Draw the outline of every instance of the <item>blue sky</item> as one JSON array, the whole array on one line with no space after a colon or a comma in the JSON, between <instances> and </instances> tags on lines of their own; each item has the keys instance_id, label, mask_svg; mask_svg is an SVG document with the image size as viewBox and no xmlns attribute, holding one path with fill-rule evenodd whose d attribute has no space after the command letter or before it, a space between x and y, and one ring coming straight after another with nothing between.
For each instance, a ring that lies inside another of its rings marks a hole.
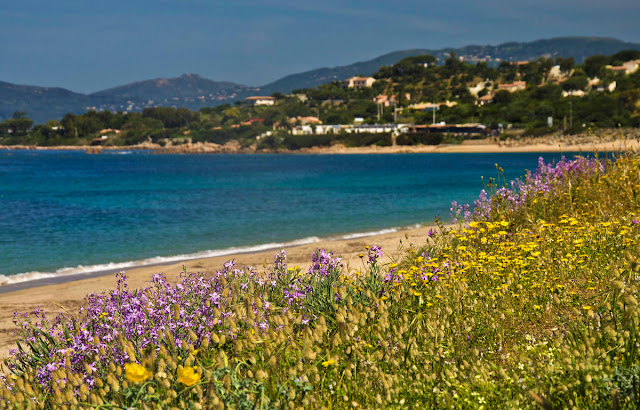
<instances>
[{"instance_id":1,"label":"blue sky","mask_svg":"<svg viewBox=\"0 0 640 410\"><path fill-rule=\"evenodd\" d=\"M370 59L392 51L414 48L434 49L475 44L497 44L509 41L528 41L559 36L576 35L615 37L625 41L640 42L640 2L636 0L433 0L429 1L405 0L399 2L386 0L348 1L330 0L316 1L294 0L108 0L29 0L5 1L0 4L0 81L22 84L63 87L78 92L92 92L130 82L160 77L172 77L187 73L196 73L213 80L228 81L257 86L271 82L285 75L317 68L337 66Z\"/></svg>"}]
</instances>

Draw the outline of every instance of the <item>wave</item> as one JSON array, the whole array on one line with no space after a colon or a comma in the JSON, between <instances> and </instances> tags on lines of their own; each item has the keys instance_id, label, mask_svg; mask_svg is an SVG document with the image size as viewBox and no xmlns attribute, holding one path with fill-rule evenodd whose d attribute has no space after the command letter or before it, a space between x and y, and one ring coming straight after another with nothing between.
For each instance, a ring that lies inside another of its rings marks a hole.
<instances>
[{"instance_id":1,"label":"wave","mask_svg":"<svg viewBox=\"0 0 640 410\"><path fill-rule=\"evenodd\" d=\"M113 262L85 266L67 267L59 269L53 272L43 272L35 271L10 275L0 275L0 286L8 285L43 279L54 278L92 273L117 271L140 267L158 265L203 258L207 258L246 253L260 252L269 250L320 242L321 238L314 236L281 243L275 242L243 247L232 247L223 249L209 250L194 253L169 256L159 256L135 261ZM355 239L397 232L402 229L421 228L420 223L411 226L387 228L375 231L357 232L337 236L327 237L326 240L342 240Z\"/></svg>"}]
</instances>

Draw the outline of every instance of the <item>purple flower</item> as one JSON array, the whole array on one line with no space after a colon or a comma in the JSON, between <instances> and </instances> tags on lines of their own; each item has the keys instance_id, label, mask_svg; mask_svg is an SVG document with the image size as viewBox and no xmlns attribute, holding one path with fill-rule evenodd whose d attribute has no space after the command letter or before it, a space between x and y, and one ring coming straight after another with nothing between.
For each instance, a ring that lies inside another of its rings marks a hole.
<instances>
[{"instance_id":1,"label":"purple flower","mask_svg":"<svg viewBox=\"0 0 640 410\"><path fill-rule=\"evenodd\" d=\"M383 253L380 247L376 245L372 246L368 249L368 263L372 264L376 262L379 257L380 259L383 255Z\"/></svg>"}]
</instances>

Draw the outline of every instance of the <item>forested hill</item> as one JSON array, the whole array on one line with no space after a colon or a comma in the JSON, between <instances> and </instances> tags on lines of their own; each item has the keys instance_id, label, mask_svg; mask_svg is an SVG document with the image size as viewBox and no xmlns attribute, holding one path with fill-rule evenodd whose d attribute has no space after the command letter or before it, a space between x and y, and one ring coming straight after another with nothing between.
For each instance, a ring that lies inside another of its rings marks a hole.
<instances>
[{"instance_id":1,"label":"forested hill","mask_svg":"<svg viewBox=\"0 0 640 410\"><path fill-rule=\"evenodd\" d=\"M38 122L43 123L51 119L59 119L67 112L80 113L85 112L87 107L93 100L87 95L73 92L63 88L55 88L13 84L0 81L0 120L11 118L14 112L24 112L31 118Z\"/></svg>"},{"instance_id":2,"label":"forested hill","mask_svg":"<svg viewBox=\"0 0 640 410\"><path fill-rule=\"evenodd\" d=\"M196 74L187 74L174 78L161 78L136 82L100 91L89 95L77 93L61 88L49 88L0 82L0 121L11 117L15 111L23 112L37 123L43 123L51 119L60 119L67 113L81 114L88 110L131 111L138 112L149 107L183 107L195 110L240 100L249 95L269 95L276 92L287 94L296 89L310 88L333 81L342 80L354 75L372 75L382 66L390 66L407 57L429 54L434 56L443 64L452 51L456 51L457 56L470 63L485 61L491 66L496 66L502 61L534 60L540 57L573 57L578 64L587 56L598 54L611 55L622 50L635 49L640 51L640 44L625 42L610 38L588 37L563 37L522 43L511 42L495 46L483 46L471 45L455 49L447 48L437 50L413 49L392 52L367 61L330 68L323 68L289 75L269 84L259 87L250 87L245 85L206 79Z\"/></svg>"},{"instance_id":3,"label":"forested hill","mask_svg":"<svg viewBox=\"0 0 640 410\"><path fill-rule=\"evenodd\" d=\"M66 113L81 114L89 110L101 111L106 110L114 112L121 111L130 111L139 112L148 107L182 107L196 110L208 106L213 106L238 100L254 93L255 88L229 82L219 82L210 80L195 74L185 74L174 78L160 78L136 82L104 90L89 95L77 93L61 88L53 88L19 85L0 82L0 120L10 118L15 111L23 112L37 123L43 123L52 119L60 120Z\"/></svg>"},{"instance_id":4,"label":"forested hill","mask_svg":"<svg viewBox=\"0 0 640 410\"><path fill-rule=\"evenodd\" d=\"M111 100L116 104L126 101L131 105L144 107L149 106L177 106L186 108L197 109L203 106L211 106L234 99L242 98L256 90L247 86L230 82L214 81L204 78L196 74L187 73L175 78L160 78L132 83L100 91L88 96Z\"/></svg>"},{"instance_id":5,"label":"forested hill","mask_svg":"<svg viewBox=\"0 0 640 410\"><path fill-rule=\"evenodd\" d=\"M459 48L445 48L436 50L424 49L414 49L397 51L380 56L373 59L344 66L329 68L323 68L287 76L274 82L261 87L266 93L276 92L287 93L295 89L309 88L333 81L339 81L355 75L372 75L382 66L394 64L404 58L426 54L435 56L439 63L443 63L453 50L466 62L474 62L485 61L491 66L496 66L502 61L529 61L544 57L548 58L557 56L572 57L579 63L589 56L598 54L611 55L623 50L633 49L640 50L640 43L630 43L611 38L593 37L559 37L528 42L509 42L494 46L488 45L471 45Z\"/></svg>"}]
</instances>

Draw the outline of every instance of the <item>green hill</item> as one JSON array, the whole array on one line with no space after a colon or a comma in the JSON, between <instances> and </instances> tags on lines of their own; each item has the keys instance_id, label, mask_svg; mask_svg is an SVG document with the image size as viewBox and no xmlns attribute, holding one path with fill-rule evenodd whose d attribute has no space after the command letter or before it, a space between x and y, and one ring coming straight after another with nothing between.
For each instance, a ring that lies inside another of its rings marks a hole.
<instances>
[{"instance_id":1,"label":"green hill","mask_svg":"<svg viewBox=\"0 0 640 410\"><path fill-rule=\"evenodd\" d=\"M136 82L85 95L64 89L12 84L0 81L0 121L11 117L14 111L23 111L38 124L51 119L60 119L67 113L79 114L88 110L129 111L141 111L148 107L182 107L196 110L202 108L233 102L253 94L269 95L275 92L287 94L296 89L312 88L319 85L342 80L355 75L372 75L382 66L390 66L408 57L427 54L434 55L441 65L453 51L466 62L486 61L489 66L496 66L503 61L535 60L541 57L573 57L578 64L586 57L595 54L611 55L621 50L630 49L640 50L640 43L630 43L611 38L589 37L561 37L530 42L511 42L498 45L471 45L455 49L445 48L437 50L413 49L391 52L370 60L343 66L324 68L288 75L276 81L257 88L229 82L213 81L194 74L187 74L174 78L161 78Z\"/></svg>"}]
</instances>

